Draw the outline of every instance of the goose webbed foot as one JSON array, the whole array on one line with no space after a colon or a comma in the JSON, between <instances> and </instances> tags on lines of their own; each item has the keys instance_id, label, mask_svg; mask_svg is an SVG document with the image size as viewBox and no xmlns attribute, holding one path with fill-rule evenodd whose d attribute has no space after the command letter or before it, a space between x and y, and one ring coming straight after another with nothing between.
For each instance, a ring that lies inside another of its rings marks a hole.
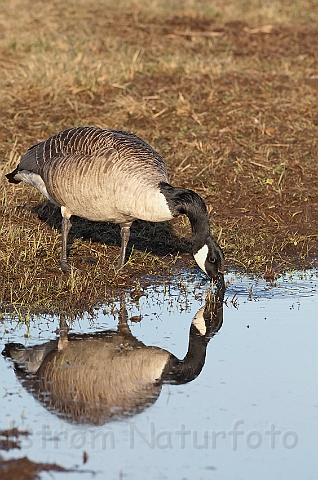
<instances>
[{"instance_id":1,"label":"goose webbed foot","mask_svg":"<svg viewBox=\"0 0 318 480\"><path fill-rule=\"evenodd\" d=\"M70 264L67 260L63 260L61 259L60 263L60 267L63 272L70 272L72 268Z\"/></svg>"}]
</instances>

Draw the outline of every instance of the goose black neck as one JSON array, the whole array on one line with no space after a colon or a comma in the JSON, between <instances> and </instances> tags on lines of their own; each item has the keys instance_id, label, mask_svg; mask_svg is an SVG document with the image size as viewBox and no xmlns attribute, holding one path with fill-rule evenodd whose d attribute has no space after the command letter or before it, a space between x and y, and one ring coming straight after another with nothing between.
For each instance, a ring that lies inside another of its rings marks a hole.
<instances>
[{"instance_id":1,"label":"goose black neck","mask_svg":"<svg viewBox=\"0 0 318 480\"><path fill-rule=\"evenodd\" d=\"M202 246L205 242L205 239L210 233L208 212L205 204L201 197L193 191L179 187L173 187L167 183L160 183L160 192L165 196L167 202L170 210L173 216L177 216L183 214L187 215L191 224L193 240L194 243L199 243L202 239Z\"/></svg>"},{"instance_id":2,"label":"goose black neck","mask_svg":"<svg viewBox=\"0 0 318 480\"><path fill-rule=\"evenodd\" d=\"M205 363L207 345L209 340L203 336L199 335L197 330L194 325L191 324L189 340L188 351L184 359L180 360L171 353L170 357L162 373L161 379L164 383L177 384L183 384L193 381L200 373Z\"/></svg>"},{"instance_id":3,"label":"goose black neck","mask_svg":"<svg viewBox=\"0 0 318 480\"><path fill-rule=\"evenodd\" d=\"M183 384L191 381L199 375L205 363L207 345L212 337L221 329L223 322L223 308L224 290L219 290L215 295L207 297L205 306L202 313L198 312L193 320L190 328L188 350L186 355L182 361L171 354L160 379L165 383L178 384ZM195 319L199 314L206 327L205 333L201 333L195 324Z\"/></svg>"}]
</instances>

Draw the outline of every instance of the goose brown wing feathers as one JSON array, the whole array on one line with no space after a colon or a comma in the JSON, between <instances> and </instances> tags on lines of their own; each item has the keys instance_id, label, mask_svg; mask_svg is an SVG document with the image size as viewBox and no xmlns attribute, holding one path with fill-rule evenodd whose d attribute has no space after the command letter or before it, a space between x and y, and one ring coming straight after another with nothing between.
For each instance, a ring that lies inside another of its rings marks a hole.
<instances>
[{"instance_id":1,"label":"goose brown wing feathers","mask_svg":"<svg viewBox=\"0 0 318 480\"><path fill-rule=\"evenodd\" d=\"M119 156L133 162L135 167L148 165L155 169L159 175L167 178L167 172L165 164L160 155L146 142L137 136L128 132L116 130L106 130L95 127L76 127L65 130L54 135L45 141L32 146L23 156L17 170L27 170L43 176L43 170L50 165L53 159L55 164L57 160L66 156L97 157L105 156L106 162L110 151L117 150Z\"/></svg>"}]
</instances>

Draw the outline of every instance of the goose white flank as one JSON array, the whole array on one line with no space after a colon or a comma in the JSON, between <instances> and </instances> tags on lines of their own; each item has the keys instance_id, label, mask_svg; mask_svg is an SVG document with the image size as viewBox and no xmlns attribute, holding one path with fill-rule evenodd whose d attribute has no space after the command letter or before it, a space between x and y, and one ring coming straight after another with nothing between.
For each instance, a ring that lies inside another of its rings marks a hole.
<instances>
[{"instance_id":1,"label":"goose white flank","mask_svg":"<svg viewBox=\"0 0 318 480\"><path fill-rule=\"evenodd\" d=\"M125 131L109 130L93 127L74 127L58 133L32 147L25 153L16 169L6 175L10 183L24 182L34 187L54 204L60 207L62 216L62 249L60 261L62 270L70 270L67 255L67 240L71 225L70 217L74 215L93 221L112 222L121 226L121 247L118 264L118 268L122 268L125 262L126 249L130 234L130 228L134 220L138 219L153 222L166 221L184 213L189 219L192 230L192 251L195 261L211 280L223 283L224 257L221 249L210 233L209 218L206 206L202 198L192 190L179 187L174 187L169 184L166 166L161 156L147 143L136 135Z\"/></svg>"}]
</instances>

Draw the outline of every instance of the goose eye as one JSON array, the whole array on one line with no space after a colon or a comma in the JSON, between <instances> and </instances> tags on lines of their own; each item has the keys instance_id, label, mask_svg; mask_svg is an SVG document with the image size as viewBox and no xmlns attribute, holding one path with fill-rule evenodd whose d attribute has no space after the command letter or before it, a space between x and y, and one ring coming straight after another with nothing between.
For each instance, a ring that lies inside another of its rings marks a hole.
<instances>
[{"instance_id":1,"label":"goose eye","mask_svg":"<svg viewBox=\"0 0 318 480\"><path fill-rule=\"evenodd\" d=\"M214 257L208 257L208 261L213 264L216 263L216 258Z\"/></svg>"}]
</instances>

